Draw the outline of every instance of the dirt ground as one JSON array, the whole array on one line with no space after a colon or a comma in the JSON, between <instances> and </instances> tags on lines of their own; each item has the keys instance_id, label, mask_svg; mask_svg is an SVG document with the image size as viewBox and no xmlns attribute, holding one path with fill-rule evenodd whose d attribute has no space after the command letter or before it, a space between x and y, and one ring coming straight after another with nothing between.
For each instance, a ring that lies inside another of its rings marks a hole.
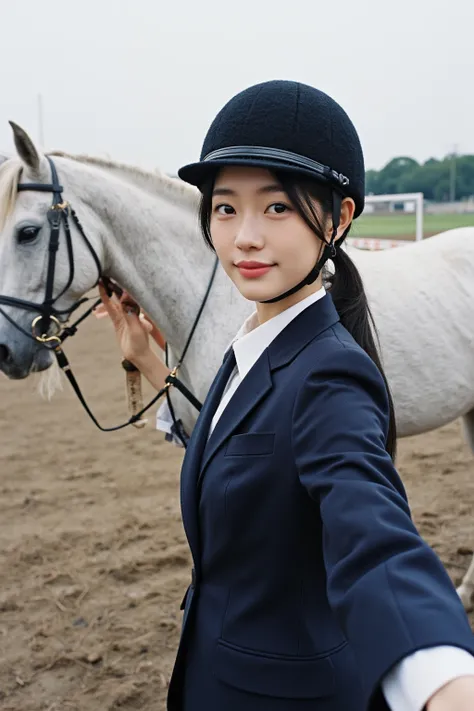
<instances>
[{"instance_id":1,"label":"dirt ground","mask_svg":"<svg viewBox=\"0 0 474 711\"><path fill-rule=\"evenodd\" d=\"M132 711L139 709L162 711L180 629L179 605L189 577L189 557L180 518L178 481L181 453L150 426L141 432L133 429L103 435L89 422L66 383L50 404L38 397L32 380L14 383L1 378L0 383L0 705L2 711ZM460 422L444 429L400 443L399 468L408 490L414 516L421 531L440 556L457 584L469 561L474 541L474 465L462 438ZM68 346L67 352L82 386L99 417L111 425L126 416L124 385L119 355L109 325L92 320Z\"/></svg>"}]
</instances>

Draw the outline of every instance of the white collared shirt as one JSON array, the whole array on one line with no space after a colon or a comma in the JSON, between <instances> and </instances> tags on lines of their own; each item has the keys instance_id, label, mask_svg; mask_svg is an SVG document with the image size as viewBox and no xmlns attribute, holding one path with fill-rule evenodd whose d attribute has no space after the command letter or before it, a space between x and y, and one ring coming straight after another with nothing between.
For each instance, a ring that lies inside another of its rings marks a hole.
<instances>
[{"instance_id":1,"label":"white collared shirt","mask_svg":"<svg viewBox=\"0 0 474 711\"><path fill-rule=\"evenodd\" d=\"M433 694L450 681L461 676L474 675L474 657L463 649L451 646L438 646L417 651L400 661L383 679L381 683L383 692L391 711L422 711L426 704ZM246 320L229 347L233 348L236 359L236 366L230 377L220 403L213 418L209 433L210 435L239 385L264 351L287 325L299 314L314 303L326 295L325 288L321 289L259 326L256 311ZM170 433L171 416L165 401L157 413L157 428Z\"/></svg>"}]
</instances>

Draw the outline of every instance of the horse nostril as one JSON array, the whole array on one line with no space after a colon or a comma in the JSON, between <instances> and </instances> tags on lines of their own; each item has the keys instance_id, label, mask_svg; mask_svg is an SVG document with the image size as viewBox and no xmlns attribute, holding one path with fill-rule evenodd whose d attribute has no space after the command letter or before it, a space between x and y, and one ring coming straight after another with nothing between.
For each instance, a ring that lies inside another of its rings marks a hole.
<instances>
[{"instance_id":1,"label":"horse nostril","mask_svg":"<svg viewBox=\"0 0 474 711\"><path fill-rule=\"evenodd\" d=\"M3 363L7 363L11 362L11 353L9 349L6 345L2 344L0 344L0 364Z\"/></svg>"}]
</instances>

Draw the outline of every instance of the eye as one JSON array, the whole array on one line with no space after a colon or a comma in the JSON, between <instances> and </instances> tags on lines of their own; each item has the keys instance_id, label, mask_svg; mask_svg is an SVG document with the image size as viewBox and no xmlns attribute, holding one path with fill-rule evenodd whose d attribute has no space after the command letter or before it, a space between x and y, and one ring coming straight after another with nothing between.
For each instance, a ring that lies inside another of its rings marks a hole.
<instances>
[{"instance_id":1,"label":"eye","mask_svg":"<svg viewBox=\"0 0 474 711\"><path fill-rule=\"evenodd\" d=\"M217 204L213 211L220 215L226 216L234 214L235 212L234 208L230 205L226 204Z\"/></svg>"},{"instance_id":2,"label":"eye","mask_svg":"<svg viewBox=\"0 0 474 711\"><path fill-rule=\"evenodd\" d=\"M33 242L35 240L41 229L40 227L32 225L27 225L17 230L16 238L19 244L25 244Z\"/></svg>"},{"instance_id":3,"label":"eye","mask_svg":"<svg viewBox=\"0 0 474 711\"><path fill-rule=\"evenodd\" d=\"M271 214L283 214L291 210L291 208L283 203L274 203L267 208L266 212L268 212Z\"/></svg>"}]
</instances>

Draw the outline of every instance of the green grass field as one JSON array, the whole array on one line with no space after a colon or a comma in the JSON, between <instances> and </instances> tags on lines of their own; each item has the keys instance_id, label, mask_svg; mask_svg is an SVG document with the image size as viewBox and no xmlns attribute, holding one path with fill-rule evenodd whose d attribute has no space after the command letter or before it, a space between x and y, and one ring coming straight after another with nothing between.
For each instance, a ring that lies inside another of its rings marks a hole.
<instances>
[{"instance_id":1,"label":"green grass field","mask_svg":"<svg viewBox=\"0 0 474 711\"><path fill-rule=\"evenodd\" d=\"M351 231L351 237L359 237L401 239L414 238L416 230L415 225L415 215L402 213L401 214L379 215L371 215L363 216L356 220ZM425 237L458 227L470 226L474 227L474 214L442 214L438 215L424 214L423 232Z\"/></svg>"}]
</instances>

